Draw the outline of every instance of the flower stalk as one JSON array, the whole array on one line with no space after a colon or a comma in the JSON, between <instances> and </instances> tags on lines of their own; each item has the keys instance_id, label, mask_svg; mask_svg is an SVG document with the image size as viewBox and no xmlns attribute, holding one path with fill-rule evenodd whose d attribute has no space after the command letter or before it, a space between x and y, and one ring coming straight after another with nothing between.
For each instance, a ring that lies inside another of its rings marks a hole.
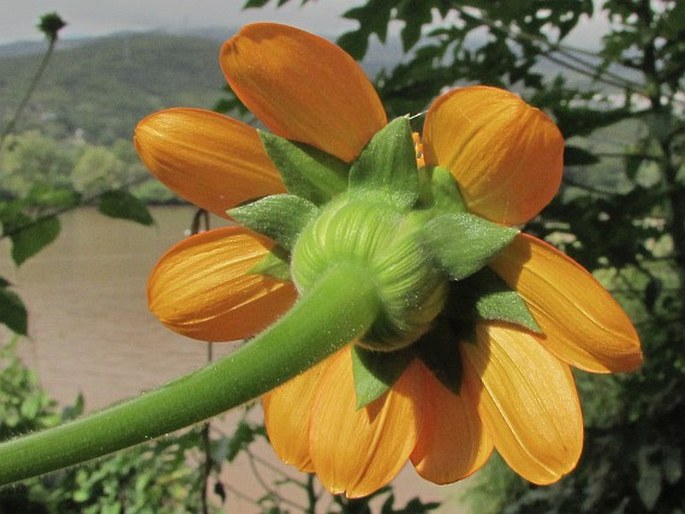
<instances>
[{"instance_id":1,"label":"flower stalk","mask_svg":"<svg viewBox=\"0 0 685 514\"><path fill-rule=\"evenodd\" d=\"M199 370L152 391L85 417L48 430L17 438L0 445L0 486L88 461L192 425L256 398L307 369L366 332L378 315L380 303L374 283L362 268L342 265L330 270L288 313L268 329L233 353Z\"/></svg>"}]
</instances>

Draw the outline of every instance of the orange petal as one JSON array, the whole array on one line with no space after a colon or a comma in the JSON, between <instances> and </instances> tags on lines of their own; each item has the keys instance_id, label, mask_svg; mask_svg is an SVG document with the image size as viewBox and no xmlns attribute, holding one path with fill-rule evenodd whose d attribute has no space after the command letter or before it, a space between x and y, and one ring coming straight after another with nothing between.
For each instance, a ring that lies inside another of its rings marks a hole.
<instances>
[{"instance_id":1,"label":"orange petal","mask_svg":"<svg viewBox=\"0 0 685 514\"><path fill-rule=\"evenodd\" d=\"M385 126L387 119L378 95L360 67L351 57L338 47L325 39L292 27L270 23L256 23L244 27L239 33L224 44L221 53L221 66L232 89L243 102L269 129L285 138L307 143L348 162L352 161L375 133Z\"/></svg>"},{"instance_id":2,"label":"orange petal","mask_svg":"<svg viewBox=\"0 0 685 514\"><path fill-rule=\"evenodd\" d=\"M427 164L439 165L450 170L455 178L470 211L495 222L511 225L523 223L537 215L551 200L559 188L563 165L563 138L557 127L543 112L528 105L517 96L504 90L490 87L474 86L450 91L437 99L428 111L423 133L424 155Z\"/></svg>"},{"instance_id":3,"label":"orange petal","mask_svg":"<svg viewBox=\"0 0 685 514\"><path fill-rule=\"evenodd\" d=\"M472 391L479 391L479 411L485 426L494 439L495 447L512 469L531 482L538 484L548 484L556 481L575 467L582 451L583 435L583 420L573 378L568 366L557 359L538 343L530 333L502 324L488 324L477 326L477 343L463 343L464 380Z\"/></svg>"},{"instance_id":4,"label":"orange petal","mask_svg":"<svg viewBox=\"0 0 685 514\"><path fill-rule=\"evenodd\" d=\"M418 473L426 479L438 484L448 484L464 478L481 468L489 457L493 448L493 441L483 426L477 411L477 395L462 384L460 394L456 395L446 388L431 372L425 369L425 388L424 419L418 442L411 456L412 461Z\"/></svg>"},{"instance_id":5,"label":"orange petal","mask_svg":"<svg viewBox=\"0 0 685 514\"><path fill-rule=\"evenodd\" d=\"M241 227L225 227L198 234L188 238L173 247L162 257L153 270L148 283L148 301L150 310L169 328L185 336L206 341L226 341L247 338L262 330L274 321L292 305L297 295L292 283L279 281L271 277L247 273L268 253L273 243L252 233Z\"/></svg>"},{"instance_id":6,"label":"orange petal","mask_svg":"<svg viewBox=\"0 0 685 514\"><path fill-rule=\"evenodd\" d=\"M322 361L313 367L266 394L262 398L265 422L270 442L275 451L283 462L293 465L302 471L311 473L315 471L309 454L309 432L311 412L315 397L318 390L321 377L330 362L330 358Z\"/></svg>"},{"instance_id":7,"label":"orange petal","mask_svg":"<svg viewBox=\"0 0 685 514\"><path fill-rule=\"evenodd\" d=\"M412 363L387 393L364 408L355 410L355 393L352 372L351 350L349 346L337 354L322 378L313 409L310 431L310 445L311 457L318 476L324 486L333 494L345 493L350 498L362 497L371 494L391 481L405 464L416 442L421 423L421 405L423 398L423 374L418 360Z\"/></svg>"},{"instance_id":8,"label":"orange petal","mask_svg":"<svg viewBox=\"0 0 685 514\"><path fill-rule=\"evenodd\" d=\"M255 129L245 124L211 111L179 108L157 112L143 119L136 128L134 140L138 153L151 172L168 187L187 200L220 216L226 217L226 210L251 199L285 191L280 175L266 154Z\"/></svg>"},{"instance_id":9,"label":"orange petal","mask_svg":"<svg viewBox=\"0 0 685 514\"><path fill-rule=\"evenodd\" d=\"M528 235L520 234L490 265L503 279L523 297L544 334L543 343L547 348L564 361L576 367L593 372L631 371L641 365L642 359L639 337L629 318L620 306L591 274L574 261L545 242Z\"/></svg>"}]
</instances>

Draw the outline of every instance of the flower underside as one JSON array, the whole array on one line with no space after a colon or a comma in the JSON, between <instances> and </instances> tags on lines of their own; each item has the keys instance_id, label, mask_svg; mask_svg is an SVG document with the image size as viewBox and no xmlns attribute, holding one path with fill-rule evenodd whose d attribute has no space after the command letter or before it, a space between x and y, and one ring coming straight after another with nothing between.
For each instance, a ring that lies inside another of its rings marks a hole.
<instances>
[{"instance_id":1,"label":"flower underside","mask_svg":"<svg viewBox=\"0 0 685 514\"><path fill-rule=\"evenodd\" d=\"M476 319L504 321L537 333L541 331L520 296L486 265L510 243L519 232L467 212L457 184L449 171L438 166L418 167L416 148L408 117L395 119L375 135L350 165L313 147L261 131L260 136L267 153L281 175L288 193L268 196L227 211L232 218L256 232L271 238L278 244L251 272L293 281L301 294L306 291L332 268L345 265L373 277L383 307L380 315L367 333L357 341L353 353L353 369L358 409L369 404L386 392L415 358L420 359L446 387L458 394L461 380L460 353L455 341L474 341Z\"/></svg>"}]
</instances>

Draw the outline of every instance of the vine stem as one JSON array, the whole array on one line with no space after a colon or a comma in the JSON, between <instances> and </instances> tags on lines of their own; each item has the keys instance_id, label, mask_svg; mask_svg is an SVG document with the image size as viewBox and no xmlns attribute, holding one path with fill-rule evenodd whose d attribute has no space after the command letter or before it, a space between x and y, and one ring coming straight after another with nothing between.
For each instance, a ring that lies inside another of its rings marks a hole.
<instances>
[{"instance_id":1,"label":"vine stem","mask_svg":"<svg viewBox=\"0 0 685 514\"><path fill-rule=\"evenodd\" d=\"M88 461L195 424L258 397L314 365L367 331L380 311L380 301L374 281L367 271L355 266L339 265L329 270L280 320L233 353L201 369L149 392L90 415L47 430L16 438L0 445L0 486Z\"/></svg>"},{"instance_id":2,"label":"vine stem","mask_svg":"<svg viewBox=\"0 0 685 514\"><path fill-rule=\"evenodd\" d=\"M23 97L12 118L5 127L0 135L0 151L2 151L6 139L14 130L16 125L19 120L43 74L46 69L54 50L57 39L56 37L49 37L49 46L40 63L39 67Z\"/></svg>"}]
</instances>

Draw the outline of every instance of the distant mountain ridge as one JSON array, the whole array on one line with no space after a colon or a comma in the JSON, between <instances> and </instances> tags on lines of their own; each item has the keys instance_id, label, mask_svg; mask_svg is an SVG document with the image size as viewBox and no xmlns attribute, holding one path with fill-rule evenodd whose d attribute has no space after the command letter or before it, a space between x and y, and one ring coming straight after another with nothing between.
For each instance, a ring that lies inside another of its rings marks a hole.
<instances>
[{"instance_id":1,"label":"distant mountain ridge","mask_svg":"<svg viewBox=\"0 0 685 514\"><path fill-rule=\"evenodd\" d=\"M60 43L27 108L18 130L37 128L58 138L68 136L77 132L90 142L108 144L119 138L129 139L137 121L151 112L167 107L180 106L212 108L222 94L222 88L225 83L218 64L219 39L174 35L162 33L124 33L101 38ZM39 64L45 49L44 44L38 53L31 53L29 47L14 46L15 56L0 57L0 125L6 123L19 102Z\"/></svg>"},{"instance_id":2,"label":"distant mountain ridge","mask_svg":"<svg viewBox=\"0 0 685 514\"><path fill-rule=\"evenodd\" d=\"M180 29L170 29L162 28L150 31L119 31L101 36L89 36L59 39L56 46L57 51L67 50L89 44L97 40L128 36L151 34L169 35L195 37L217 41L222 41L238 30L234 27L217 27L211 27ZM21 40L0 45L0 58L39 54L43 53L47 47L47 41Z\"/></svg>"},{"instance_id":3,"label":"distant mountain ridge","mask_svg":"<svg viewBox=\"0 0 685 514\"><path fill-rule=\"evenodd\" d=\"M38 129L57 138L78 134L91 143L109 144L118 139L130 139L136 123L146 115L160 109L176 106L212 108L221 97L225 81L218 64L218 55L221 42L236 32L238 28L210 27L176 33L166 31L117 33L106 37L60 40L46 72L31 100L17 130ZM47 46L45 42L20 42L0 47L0 128L10 118L38 67ZM383 49L373 48L365 65L372 76L381 67L401 59L400 42L393 42Z\"/></svg>"}]
</instances>

